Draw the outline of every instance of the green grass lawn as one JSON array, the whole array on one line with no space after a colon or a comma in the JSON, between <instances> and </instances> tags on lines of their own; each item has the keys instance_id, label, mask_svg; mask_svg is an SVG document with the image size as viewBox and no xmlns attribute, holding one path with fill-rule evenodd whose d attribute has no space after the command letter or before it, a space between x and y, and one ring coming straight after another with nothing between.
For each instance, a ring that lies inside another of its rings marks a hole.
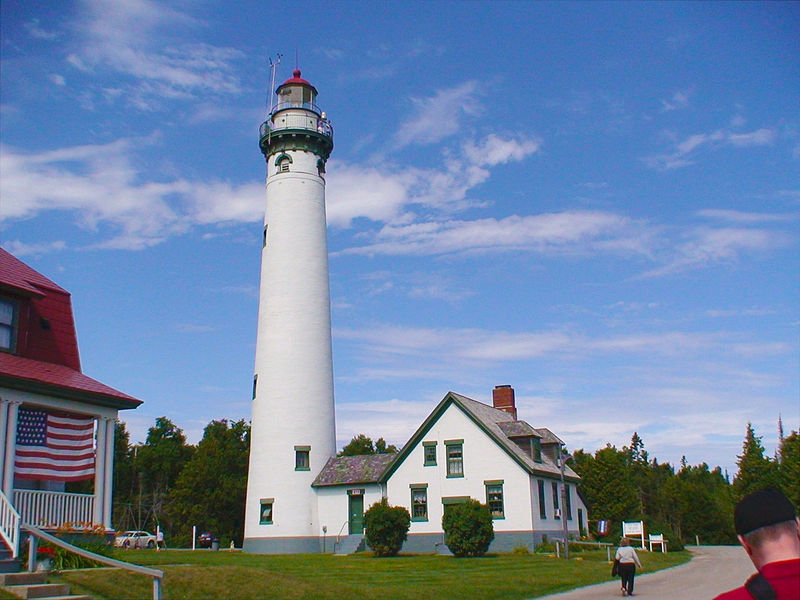
<instances>
[{"instance_id":1,"label":"green grass lawn","mask_svg":"<svg viewBox=\"0 0 800 600\"><path fill-rule=\"evenodd\" d=\"M345 557L326 555L253 555L236 552L186 551L156 551L118 551L115 557L128 562L155 567L165 571L163 594L165 600L235 599L282 600L318 599L421 600L430 599L509 600L538 597L577 587L610 580L610 567L605 552L584 552L568 561L541 555L503 554L474 559L461 559L448 556L420 555L377 559L366 553ZM150 578L113 569L91 569L65 572L51 579L71 583L74 592L86 593L99 600L147 600L152 598L152 582ZM673 566L689 559L687 552L663 554L642 552L645 572Z\"/></svg>"}]
</instances>

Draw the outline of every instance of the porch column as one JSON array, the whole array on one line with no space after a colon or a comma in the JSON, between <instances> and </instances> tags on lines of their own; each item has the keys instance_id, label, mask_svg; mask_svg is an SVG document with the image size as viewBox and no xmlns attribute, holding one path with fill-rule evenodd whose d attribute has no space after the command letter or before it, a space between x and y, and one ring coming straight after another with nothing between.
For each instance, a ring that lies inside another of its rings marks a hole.
<instances>
[{"instance_id":1,"label":"porch column","mask_svg":"<svg viewBox=\"0 0 800 600\"><path fill-rule=\"evenodd\" d=\"M7 422L9 401L0 397L0 434L2 435L0 443L0 489L2 489L2 475L5 471L5 450L7 435Z\"/></svg>"},{"instance_id":2,"label":"porch column","mask_svg":"<svg viewBox=\"0 0 800 600\"><path fill-rule=\"evenodd\" d=\"M105 418L107 434L106 432L105 476L104 505L103 519L102 523L107 529L111 529L112 521L113 493L113 469L115 441L115 430L116 420L111 418Z\"/></svg>"},{"instance_id":3,"label":"porch column","mask_svg":"<svg viewBox=\"0 0 800 600\"><path fill-rule=\"evenodd\" d=\"M14 471L16 441L18 410L20 403L19 401L9 401L6 420L5 437L5 443L3 471L2 488L3 493L13 502L13 493Z\"/></svg>"},{"instance_id":4,"label":"porch column","mask_svg":"<svg viewBox=\"0 0 800 600\"><path fill-rule=\"evenodd\" d=\"M105 469L106 463L105 457L106 453L106 429L105 418L98 417L97 422L97 427L95 453L95 461L94 498L92 520L93 525L103 523L104 507L105 481L106 477Z\"/></svg>"}]
</instances>

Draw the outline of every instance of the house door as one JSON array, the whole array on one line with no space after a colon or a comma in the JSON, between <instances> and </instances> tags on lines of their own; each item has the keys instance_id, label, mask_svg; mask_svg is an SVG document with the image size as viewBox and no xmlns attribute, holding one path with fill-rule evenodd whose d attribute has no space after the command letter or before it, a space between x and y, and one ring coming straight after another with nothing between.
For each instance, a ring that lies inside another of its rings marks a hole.
<instances>
[{"instance_id":1,"label":"house door","mask_svg":"<svg viewBox=\"0 0 800 600\"><path fill-rule=\"evenodd\" d=\"M362 534L364 530L364 509L363 490L351 490L348 492L349 498L349 534Z\"/></svg>"}]
</instances>

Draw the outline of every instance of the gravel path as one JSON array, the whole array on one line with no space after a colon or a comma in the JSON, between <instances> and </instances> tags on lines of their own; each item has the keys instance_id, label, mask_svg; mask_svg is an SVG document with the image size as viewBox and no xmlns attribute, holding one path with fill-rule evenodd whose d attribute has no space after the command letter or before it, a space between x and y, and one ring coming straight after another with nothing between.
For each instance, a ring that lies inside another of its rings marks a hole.
<instances>
[{"instance_id":1,"label":"gravel path","mask_svg":"<svg viewBox=\"0 0 800 600\"><path fill-rule=\"evenodd\" d=\"M651 573L636 574L634 596L643 600L673 600L677 599L710 600L722 592L741 586L755 570L744 550L738 546L702 546L686 548L693 554L692 560L680 566ZM607 583L590 586L567 592L539 598L539 600L605 600L616 597L621 597L619 579L615 578Z\"/></svg>"}]
</instances>

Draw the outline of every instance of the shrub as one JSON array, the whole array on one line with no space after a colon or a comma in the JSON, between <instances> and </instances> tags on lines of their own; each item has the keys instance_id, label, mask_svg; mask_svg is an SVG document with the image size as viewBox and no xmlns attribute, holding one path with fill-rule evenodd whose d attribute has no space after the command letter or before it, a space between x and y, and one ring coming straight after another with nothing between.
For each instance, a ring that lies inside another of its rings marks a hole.
<instances>
[{"instance_id":1,"label":"shrub","mask_svg":"<svg viewBox=\"0 0 800 600\"><path fill-rule=\"evenodd\" d=\"M378 557L393 556L399 552L407 538L407 534L410 527L410 513L402 506L393 507L388 504L387 499L383 498L380 502L373 504L365 513L366 542Z\"/></svg>"},{"instance_id":2,"label":"shrub","mask_svg":"<svg viewBox=\"0 0 800 600\"><path fill-rule=\"evenodd\" d=\"M487 506L480 504L477 500L471 499L464 503L449 506L442 520L442 524L445 534L445 543L453 554L460 557L473 557L485 555L494 537L494 533L491 514Z\"/></svg>"}]
</instances>

